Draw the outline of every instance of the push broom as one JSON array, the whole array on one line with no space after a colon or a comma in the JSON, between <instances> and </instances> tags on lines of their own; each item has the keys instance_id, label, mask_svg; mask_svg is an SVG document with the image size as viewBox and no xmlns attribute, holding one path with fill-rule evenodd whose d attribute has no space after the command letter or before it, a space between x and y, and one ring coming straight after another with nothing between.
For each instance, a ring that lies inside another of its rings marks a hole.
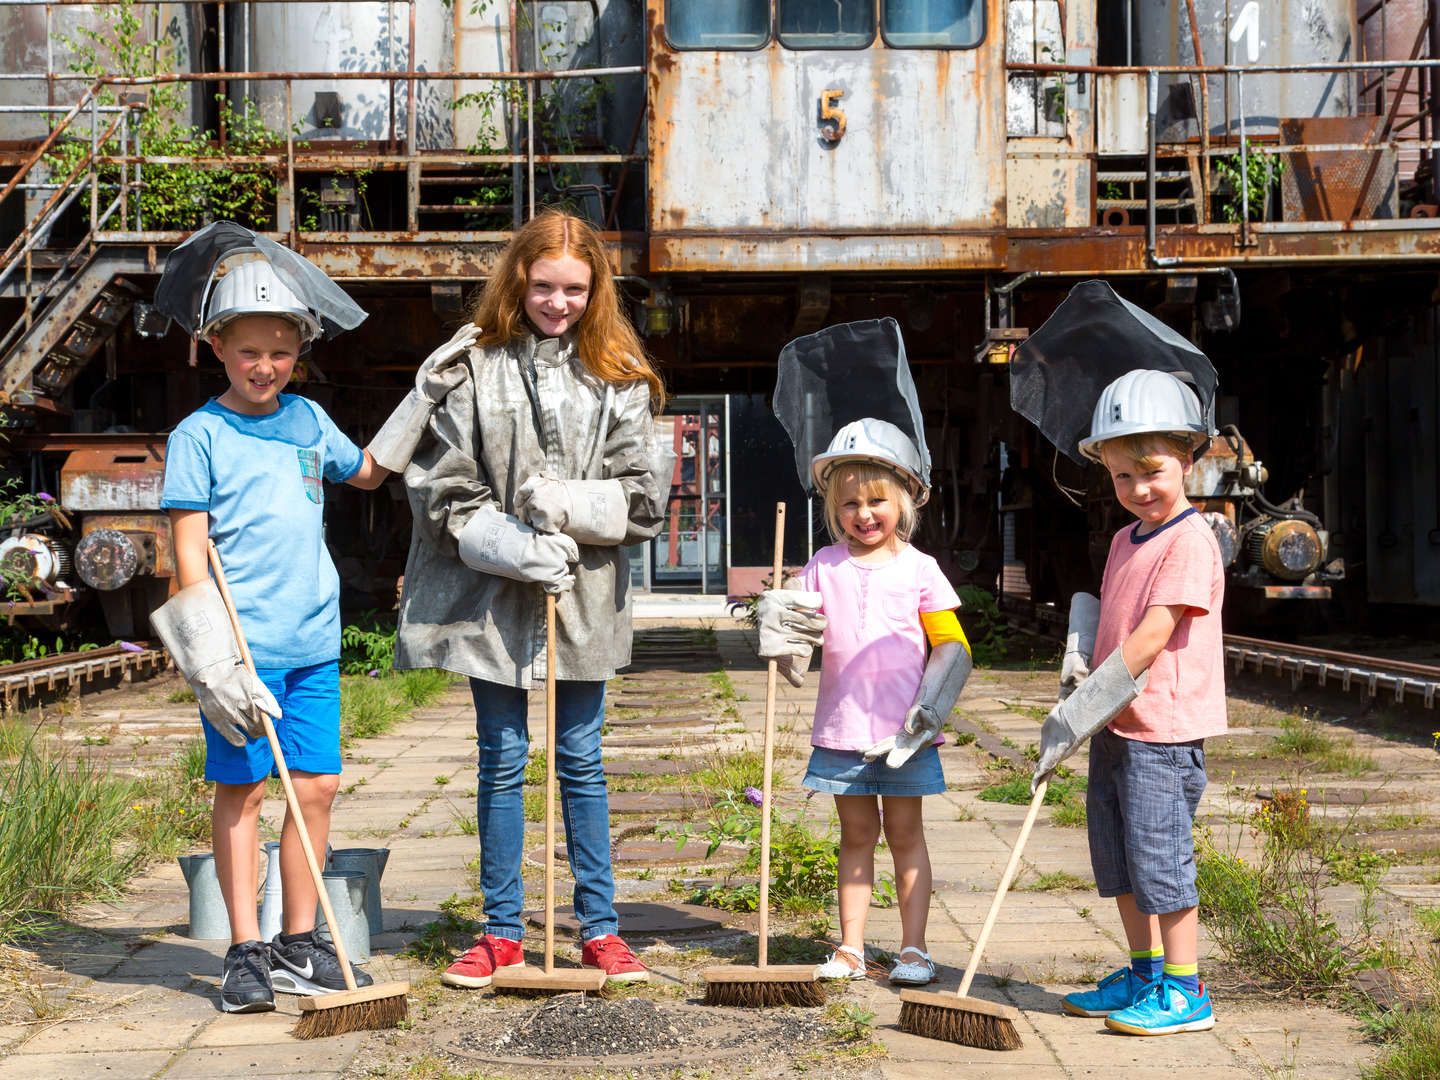
<instances>
[{"instance_id":1,"label":"push broom","mask_svg":"<svg viewBox=\"0 0 1440 1080\"><path fill-rule=\"evenodd\" d=\"M757 965L724 965L707 968L701 973L706 985L704 1004L750 1007L785 1005L815 1006L826 1003L825 987L817 979L814 965L771 965L767 963L768 947L769 883L772 777L778 666L775 658L767 661L767 680L763 743L760 873L759 879ZM782 588L785 503L776 505L773 588Z\"/></svg>"},{"instance_id":2,"label":"push broom","mask_svg":"<svg viewBox=\"0 0 1440 1080\"><path fill-rule=\"evenodd\" d=\"M908 1033L983 1049L1002 1050L1020 1049L1023 1045L1015 1024L1021 1014L1012 1007L967 996L1002 903L1018 867L1022 852L1045 796L1049 781L1041 779L1032 798L1029 809L964 973L959 989L954 995L908 989L901 992L900 1028Z\"/></svg>"},{"instance_id":3,"label":"push broom","mask_svg":"<svg viewBox=\"0 0 1440 1080\"><path fill-rule=\"evenodd\" d=\"M407 1016L408 982L394 982L357 987L337 920L324 885L324 881L271 717L261 712L265 731L306 861L345 981L347 990L299 999L301 1015L293 1034L300 1039L324 1037L356 1031L395 1027ZM235 635L245 667L254 676L255 668L229 589L217 549L212 540L208 546L209 561Z\"/></svg>"},{"instance_id":4,"label":"push broom","mask_svg":"<svg viewBox=\"0 0 1440 1080\"><path fill-rule=\"evenodd\" d=\"M514 990L539 993L596 992L603 990L608 976L603 970L584 968L555 970L554 963L555 924L555 874L554 865L556 773L556 595L546 592L546 758L544 859L545 879L545 946L543 972L524 965L497 967L492 976L492 986L498 990Z\"/></svg>"}]
</instances>

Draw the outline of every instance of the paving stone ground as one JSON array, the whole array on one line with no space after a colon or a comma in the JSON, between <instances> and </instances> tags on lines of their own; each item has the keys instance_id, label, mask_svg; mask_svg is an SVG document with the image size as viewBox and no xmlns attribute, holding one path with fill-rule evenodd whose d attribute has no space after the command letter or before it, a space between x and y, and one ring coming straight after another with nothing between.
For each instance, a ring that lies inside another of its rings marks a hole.
<instances>
[{"instance_id":1,"label":"paving stone ground","mask_svg":"<svg viewBox=\"0 0 1440 1080\"><path fill-rule=\"evenodd\" d=\"M175 864L153 865L120 903L92 905L36 958L26 991L41 1005L36 1022L0 1027L0 1080L87 1080L91 1078L345 1077L396 1075L431 1053L445 1060L489 996L441 989L432 970L397 954L452 896L474 890L465 866L473 857L473 713L468 693L459 685L388 736L362 741L349 751L335 814L334 846L387 846L392 852L384 878L385 932L372 941L376 979L409 979L416 988L409 1030L294 1041L295 1001L282 996L276 1013L229 1017L218 1012L215 993L225 942L187 938L185 887ZM1194 1080L1351 1078L1374 1056L1352 1017L1325 1007L1272 1002L1239 988L1217 987L1215 1030L1176 1038L1139 1040L1107 1033L1100 1022L1063 1016L1059 997L1116 967L1125 953L1116 911L1089 889L1043 893L1026 888L1042 874L1060 871L1091 881L1084 830L1054 826L1047 809L1028 844L1024 873L1006 903L973 993L1019 1007L1023 1050L996 1054L913 1037L898 1030L899 995L880 977L844 987L837 999L871 1013L883 1054L833 1055L807 1064L807 1075L924 1078L1136 1078L1170 1072ZM606 743L616 801L634 811L617 817L617 872L628 921L622 929L653 968L659 1001L696 999L696 970L683 951L719 932L732 953L749 921L731 917L720 931L700 912L666 913L673 926L645 929L646 908L680 899L664 890L666 880L715 874L693 843L682 849L622 831L690 812L697 800L684 782L716 749L759 748L765 675L743 631L720 628L717 649L698 658L683 629L653 629L646 671L611 687L619 723ZM982 737L973 745L946 744L941 753L951 791L926 801L927 831L936 876L929 939L945 989L957 984L1026 808L978 801L994 757L1036 740L1039 722L1027 707L1045 705L1055 674L981 670L960 702L959 720ZM164 682L96 695L66 724L69 738L82 738L87 725L100 725L121 744L132 727L153 741L193 736L192 706L166 706ZM1439 813L1431 750L1373 739L1382 768L1344 787L1398 793L1415 813ZM800 691L780 684L779 801L797 809L816 680ZM780 1051L697 1063L675 1057L676 1076L799 1075ZM1440 884L1403 871L1387 880L1383 900L1402 914L1406 904L1440 904ZM449 1058L456 1075L571 1076L565 1063L496 1065ZM876 908L866 932L871 951L899 949L898 912ZM538 889L544 835L537 823L527 828L527 882ZM1254 735L1251 705L1232 701L1232 745ZM1233 796L1214 767L1204 813L1223 814ZM585 1076L620 1075L636 1061L587 1063ZM725 670L738 698L727 708L709 672ZM805 806L810 819L826 820L830 801L819 796ZM543 733L542 697L532 697L532 731ZM267 800L264 817L278 824L284 804ZM663 761L675 761L674 784L666 788ZM660 720L650 737L634 719ZM723 850L715 861L734 863L740 852ZM568 942L560 955L572 963L577 951Z\"/></svg>"}]
</instances>

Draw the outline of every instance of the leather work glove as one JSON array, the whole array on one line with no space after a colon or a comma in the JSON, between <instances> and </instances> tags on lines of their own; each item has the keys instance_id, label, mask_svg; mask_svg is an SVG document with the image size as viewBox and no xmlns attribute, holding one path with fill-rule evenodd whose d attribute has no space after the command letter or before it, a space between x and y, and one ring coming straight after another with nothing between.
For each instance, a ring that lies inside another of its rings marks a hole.
<instances>
[{"instance_id":1,"label":"leather work glove","mask_svg":"<svg viewBox=\"0 0 1440 1080\"><path fill-rule=\"evenodd\" d=\"M1062 662L1060 681L1059 700L1064 701L1090 674L1099 620L1099 600L1092 594L1081 592L1073 595L1071 600L1065 653Z\"/></svg>"},{"instance_id":2,"label":"leather work glove","mask_svg":"<svg viewBox=\"0 0 1440 1080\"><path fill-rule=\"evenodd\" d=\"M1137 697L1148 682L1148 669L1133 679L1125 664L1121 649L1116 648L1076 689L1072 694L1052 708L1042 727L1040 753L1031 784L1032 795L1041 780L1047 780L1062 761L1077 751L1091 736L1104 727Z\"/></svg>"},{"instance_id":3,"label":"leather work glove","mask_svg":"<svg viewBox=\"0 0 1440 1080\"><path fill-rule=\"evenodd\" d=\"M232 745L244 746L250 738L265 735L262 711L277 719L281 714L278 704L266 686L244 666L238 644L220 592L213 579L208 578L181 590L151 615L151 624L170 653L175 664L195 694L204 720Z\"/></svg>"},{"instance_id":4,"label":"leather work glove","mask_svg":"<svg viewBox=\"0 0 1440 1080\"><path fill-rule=\"evenodd\" d=\"M904 765L914 753L933 743L938 736L973 668L971 653L962 641L947 641L932 648L914 703L907 711L901 731L880 741L864 752L864 760L872 762L884 754L888 768L898 768Z\"/></svg>"},{"instance_id":5,"label":"leather work glove","mask_svg":"<svg viewBox=\"0 0 1440 1080\"><path fill-rule=\"evenodd\" d=\"M576 579L571 565L579 560L579 553L575 541L567 535L539 533L513 516L502 513L493 506L484 506L475 513L463 528L458 538L459 556L465 564L473 569L518 581L539 583L545 592L559 594L573 587Z\"/></svg>"},{"instance_id":6,"label":"leather work glove","mask_svg":"<svg viewBox=\"0 0 1440 1080\"><path fill-rule=\"evenodd\" d=\"M366 448L376 463L392 472L400 472L408 465L436 406L466 378L466 365L453 361L467 353L479 334L479 327L467 322L445 343L431 353L422 363L416 373L415 386L390 415Z\"/></svg>"},{"instance_id":7,"label":"leather work glove","mask_svg":"<svg viewBox=\"0 0 1440 1080\"><path fill-rule=\"evenodd\" d=\"M820 593L787 588L765 590L757 603L760 658L777 660L777 670L795 687L802 687L814 647L823 643L823 632L829 620L818 611L823 599Z\"/></svg>"},{"instance_id":8,"label":"leather work glove","mask_svg":"<svg viewBox=\"0 0 1440 1080\"><path fill-rule=\"evenodd\" d=\"M613 546L624 540L628 526L626 493L619 480L563 480L543 471L528 478L515 493L515 515L541 533L564 533L580 543Z\"/></svg>"}]
</instances>

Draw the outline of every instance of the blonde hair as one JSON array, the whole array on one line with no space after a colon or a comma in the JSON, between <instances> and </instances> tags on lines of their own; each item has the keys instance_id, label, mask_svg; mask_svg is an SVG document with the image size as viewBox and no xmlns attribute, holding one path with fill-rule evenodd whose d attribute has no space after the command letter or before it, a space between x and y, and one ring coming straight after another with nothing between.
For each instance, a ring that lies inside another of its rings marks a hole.
<instances>
[{"instance_id":1,"label":"blonde hair","mask_svg":"<svg viewBox=\"0 0 1440 1080\"><path fill-rule=\"evenodd\" d=\"M827 477L824 493L824 506L827 529L833 542L840 543L848 537L839 520L840 504L839 488L848 480L855 480L860 498L867 498L874 494L880 494L897 504L900 510L894 534L903 542L908 543L918 524L918 510L908 487L894 471L881 465L865 462L845 462L835 467Z\"/></svg>"},{"instance_id":2,"label":"blonde hair","mask_svg":"<svg viewBox=\"0 0 1440 1080\"><path fill-rule=\"evenodd\" d=\"M1194 447L1190 439L1179 434L1164 432L1149 432L1114 437L1097 444L1095 448L1104 464L1109 467L1107 455L1112 450L1128 458L1143 471L1153 470L1161 464L1157 455L1168 454L1178 458L1184 466L1192 463Z\"/></svg>"},{"instance_id":3,"label":"blonde hair","mask_svg":"<svg viewBox=\"0 0 1440 1080\"><path fill-rule=\"evenodd\" d=\"M523 307L530 266L537 260L571 255L589 266L591 277L588 304L578 323L578 341L581 360L589 372L602 381L613 383L647 382L655 412L663 408L665 392L662 380L650 362L635 328L620 309L619 297L603 241L593 227L579 217L556 209L545 209L515 233L471 310L470 320L482 329L476 343L481 346L505 345L527 333Z\"/></svg>"}]
</instances>

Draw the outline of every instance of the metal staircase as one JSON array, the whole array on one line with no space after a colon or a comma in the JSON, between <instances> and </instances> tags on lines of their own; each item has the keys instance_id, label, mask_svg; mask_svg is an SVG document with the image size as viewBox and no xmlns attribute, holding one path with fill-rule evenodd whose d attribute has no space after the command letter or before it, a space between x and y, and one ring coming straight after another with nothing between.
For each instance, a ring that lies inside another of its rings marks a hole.
<instances>
[{"instance_id":1,"label":"metal staircase","mask_svg":"<svg viewBox=\"0 0 1440 1080\"><path fill-rule=\"evenodd\" d=\"M0 333L0 393L5 401L31 405L60 396L76 375L107 342L130 311L138 294L120 275L144 270L144 262L133 250L101 247L96 236L118 210L124 218L129 185L124 183L103 208L96 162L103 148L118 136L122 152L128 138L130 106L100 106L98 82L87 90L0 191L0 201L19 194L25 181L43 176L46 154L63 138L89 144L88 150L55 185L48 199L28 219L0 256L0 287L8 283L22 302L20 315ZM83 238L68 251L37 264L33 253L45 248L70 209L84 193L89 192L89 225ZM77 127L88 114L89 131ZM102 131L101 115L111 118Z\"/></svg>"}]
</instances>

